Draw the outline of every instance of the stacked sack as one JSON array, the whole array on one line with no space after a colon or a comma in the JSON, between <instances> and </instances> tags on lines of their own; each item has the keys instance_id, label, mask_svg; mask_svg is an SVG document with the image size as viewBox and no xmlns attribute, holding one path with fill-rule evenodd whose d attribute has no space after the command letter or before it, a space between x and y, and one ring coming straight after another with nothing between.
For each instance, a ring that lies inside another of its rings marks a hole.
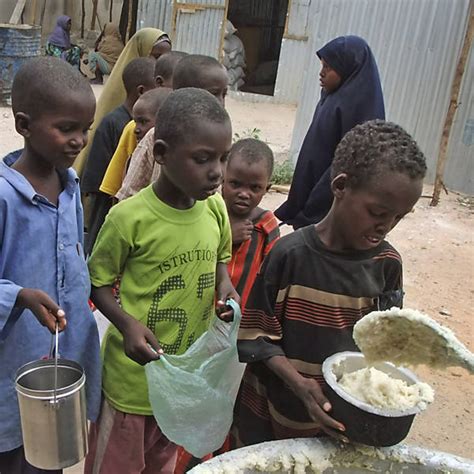
<instances>
[{"instance_id":1,"label":"stacked sack","mask_svg":"<svg viewBox=\"0 0 474 474\"><path fill-rule=\"evenodd\" d=\"M235 35L237 30L228 19L226 22L224 46L224 58L223 63L227 70L229 78L229 88L232 90L239 90L241 86L245 84L244 77L245 79L245 74L244 70L246 67L244 46L240 38Z\"/></svg>"}]
</instances>

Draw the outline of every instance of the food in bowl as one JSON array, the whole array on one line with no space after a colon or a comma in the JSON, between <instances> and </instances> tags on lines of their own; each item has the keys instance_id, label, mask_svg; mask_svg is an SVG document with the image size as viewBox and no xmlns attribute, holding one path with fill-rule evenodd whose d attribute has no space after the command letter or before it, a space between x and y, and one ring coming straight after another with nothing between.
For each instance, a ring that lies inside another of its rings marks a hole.
<instances>
[{"instance_id":1,"label":"food in bowl","mask_svg":"<svg viewBox=\"0 0 474 474\"><path fill-rule=\"evenodd\" d=\"M359 400L375 407L388 409L403 410L409 409L417 407L422 410L434 400L434 391L428 384L421 382L410 384L403 380L391 377L389 374L373 367L367 367L352 372L343 374L338 381L339 385L348 393Z\"/></svg>"},{"instance_id":2,"label":"food in bowl","mask_svg":"<svg viewBox=\"0 0 474 474\"><path fill-rule=\"evenodd\" d=\"M366 369L369 365L362 354L358 352L340 352L329 357L323 362L322 369L323 375L327 385L325 393L332 406L331 417L343 423L346 429L344 434L351 441L372 446L391 446L400 442L406 437L416 414L423 410L419 405L406 409L397 409L381 408L360 400L346 391L339 383L344 374L350 374L362 369ZM387 362L381 362L374 365L375 369L380 370L392 378L403 381L410 386L419 382L415 375L410 371Z\"/></svg>"}]
</instances>

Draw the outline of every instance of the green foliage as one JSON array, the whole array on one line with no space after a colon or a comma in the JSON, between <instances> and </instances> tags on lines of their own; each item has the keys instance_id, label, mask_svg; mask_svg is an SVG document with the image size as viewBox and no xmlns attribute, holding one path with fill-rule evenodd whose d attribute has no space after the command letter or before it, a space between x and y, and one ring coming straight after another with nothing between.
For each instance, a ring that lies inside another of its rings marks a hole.
<instances>
[{"instance_id":1,"label":"green foliage","mask_svg":"<svg viewBox=\"0 0 474 474\"><path fill-rule=\"evenodd\" d=\"M260 133L261 135L261 129L254 127L255 128L250 128L246 129L240 134L236 132L235 134L234 132L234 142L243 139L247 138L251 138L259 140L261 140Z\"/></svg>"},{"instance_id":2,"label":"green foliage","mask_svg":"<svg viewBox=\"0 0 474 474\"><path fill-rule=\"evenodd\" d=\"M271 181L272 184L284 185L285 184L291 184L293 176L294 170L293 164L290 160L286 160L279 163L275 163L274 169Z\"/></svg>"}]
</instances>

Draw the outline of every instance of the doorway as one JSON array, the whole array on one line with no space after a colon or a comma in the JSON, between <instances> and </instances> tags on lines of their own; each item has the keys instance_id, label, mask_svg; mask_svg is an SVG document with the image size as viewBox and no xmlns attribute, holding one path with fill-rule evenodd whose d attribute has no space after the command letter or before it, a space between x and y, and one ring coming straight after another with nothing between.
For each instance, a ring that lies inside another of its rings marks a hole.
<instances>
[{"instance_id":1,"label":"doorway","mask_svg":"<svg viewBox=\"0 0 474 474\"><path fill-rule=\"evenodd\" d=\"M232 89L247 92L268 95L274 95L278 64L288 9L288 0L229 0L227 18L232 24L227 24L226 33L227 48L224 52L224 62L231 78L231 84L235 77ZM241 43L240 50L243 46L243 52L238 50L236 54L228 48ZM238 58L243 57L236 62L232 59L232 55ZM239 40L232 41L232 32ZM235 33L231 27L233 25L236 30Z\"/></svg>"}]
</instances>

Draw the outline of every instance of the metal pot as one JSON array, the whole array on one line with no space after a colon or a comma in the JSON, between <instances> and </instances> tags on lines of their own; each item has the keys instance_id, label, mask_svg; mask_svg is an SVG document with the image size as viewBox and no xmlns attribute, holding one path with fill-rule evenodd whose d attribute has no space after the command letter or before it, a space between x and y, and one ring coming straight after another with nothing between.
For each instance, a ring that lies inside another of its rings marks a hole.
<instances>
[{"instance_id":1,"label":"metal pot","mask_svg":"<svg viewBox=\"0 0 474 474\"><path fill-rule=\"evenodd\" d=\"M343 445L331 439L302 438L267 442L227 452L191 469L188 474L220 474L224 472L244 474L279 473L344 473L348 474L383 473L412 474L416 473L431 474L454 473L474 473L474 462L448 453L404 445L387 448L375 448L359 445Z\"/></svg>"},{"instance_id":2,"label":"metal pot","mask_svg":"<svg viewBox=\"0 0 474 474\"><path fill-rule=\"evenodd\" d=\"M407 410L390 410L374 407L355 398L349 394L339 385L338 381L344 373L350 373L368 366L362 353L354 352L342 352L333 355L325 360L322 366L323 375L328 387L325 393L332 405L331 416L345 425L346 429L344 434L352 441L378 447L395 445L401 441L407 436L415 416L421 409L417 407ZM372 365L377 369L389 374L393 378L400 379L411 385L418 382L416 376L409 370L397 367L387 362L383 362Z\"/></svg>"},{"instance_id":3,"label":"metal pot","mask_svg":"<svg viewBox=\"0 0 474 474\"><path fill-rule=\"evenodd\" d=\"M21 367L16 373L16 388L18 396L25 456L28 462L37 468L50 470L66 468L77 463L84 458L87 452L87 430L85 384L85 375L81 366L73 361L62 359L53 360L49 359L31 362Z\"/></svg>"}]
</instances>

